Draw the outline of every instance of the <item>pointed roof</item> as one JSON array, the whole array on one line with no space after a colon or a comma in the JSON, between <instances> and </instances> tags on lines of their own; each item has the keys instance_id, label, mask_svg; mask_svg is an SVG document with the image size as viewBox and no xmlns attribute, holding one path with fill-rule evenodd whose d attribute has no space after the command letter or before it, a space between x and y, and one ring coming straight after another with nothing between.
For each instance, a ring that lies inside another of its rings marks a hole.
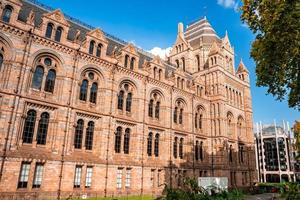
<instances>
[{"instance_id":1,"label":"pointed roof","mask_svg":"<svg viewBox=\"0 0 300 200\"><path fill-rule=\"evenodd\" d=\"M223 44L230 46L231 46L230 41L229 39L227 30L226 30L224 38L222 40Z\"/></svg>"},{"instance_id":2,"label":"pointed roof","mask_svg":"<svg viewBox=\"0 0 300 200\"><path fill-rule=\"evenodd\" d=\"M241 73L244 72L249 73L248 69L247 69L242 60L242 58L238 66L237 73Z\"/></svg>"},{"instance_id":3,"label":"pointed roof","mask_svg":"<svg viewBox=\"0 0 300 200\"><path fill-rule=\"evenodd\" d=\"M45 12L44 17L46 17L53 20L66 26L70 26L69 22L66 19L63 13L60 9L57 9L51 12L47 13L46 14Z\"/></svg>"}]
</instances>

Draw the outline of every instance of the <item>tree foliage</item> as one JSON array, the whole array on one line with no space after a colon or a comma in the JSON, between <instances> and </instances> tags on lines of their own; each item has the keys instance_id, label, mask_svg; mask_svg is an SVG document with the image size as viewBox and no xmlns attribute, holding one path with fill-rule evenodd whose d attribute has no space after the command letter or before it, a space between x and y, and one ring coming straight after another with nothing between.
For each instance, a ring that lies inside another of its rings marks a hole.
<instances>
[{"instance_id":1,"label":"tree foliage","mask_svg":"<svg viewBox=\"0 0 300 200\"><path fill-rule=\"evenodd\" d=\"M299 154L297 158L297 160L300 164L300 121L296 121L293 130L294 128L294 131L296 139L296 147L298 151L298 155Z\"/></svg>"},{"instance_id":2,"label":"tree foliage","mask_svg":"<svg viewBox=\"0 0 300 200\"><path fill-rule=\"evenodd\" d=\"M279 100L287 99L289 106L300 110L300 0L243 0L242 13L242 21L248 24L250 29L257 35L252 45L251 56L256 61L257 86L264 86L268 88L268 93L273 94Z\"/></svg>"}]
</instances>

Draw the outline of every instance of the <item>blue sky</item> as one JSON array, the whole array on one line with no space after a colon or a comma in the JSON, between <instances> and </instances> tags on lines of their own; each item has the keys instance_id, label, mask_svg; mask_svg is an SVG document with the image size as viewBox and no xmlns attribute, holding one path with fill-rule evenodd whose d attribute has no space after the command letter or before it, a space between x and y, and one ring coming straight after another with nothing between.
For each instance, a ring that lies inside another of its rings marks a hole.
<instances>
[{"instance_id":1,"label":"blue sky","mask_svg":"<svg viewBox=\"0 0 300 200\"><path fill-rule=\"evenodd\" d=\"M149 1L143 0L113 0L115 1L103 0L41 0L39 1L53 8L59 8L65 13L95 27L97 27L126 41L129 41L146 50L150 50L157 46L164 49L172 46L176 38L178 22L183 22L185 25L206 15L209 21L220 37L224 36L226 30L228 31L229 37L232 45L234 46L236 55L235 60L237 65L242 57L251 74L251 80L253 107L254 122L261 121L264 123L271 123L274 119L278 122L284 120L289 121L292 125L296 119L300 120L300 115L299 111L288 108L287 102L277 102L272 95L266 95L266 88L258 88L255 84L255 64L250 57L250 49L254 36L248 28L240 22L240 14L236 9L241 3L236 0L168 0L153 0Z\"/></svg>"}]
</instances>

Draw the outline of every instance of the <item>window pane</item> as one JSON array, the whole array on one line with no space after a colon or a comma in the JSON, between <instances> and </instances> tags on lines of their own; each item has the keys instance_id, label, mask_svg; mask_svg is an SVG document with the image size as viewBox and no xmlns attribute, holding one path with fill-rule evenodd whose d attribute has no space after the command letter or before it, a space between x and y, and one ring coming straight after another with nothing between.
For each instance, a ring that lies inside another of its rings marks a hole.
<instances>
[{"instance_id":1,"label":"window pane","mask_svg":"<svg viewBox=\"0 0 300 200\"><path fill-rule=\"evenodd\" d=\"M85 101L86 101L87 97L87 93L88 81L87 80L83 80L81 85L80 88L80 95L79 99Z\"/></svg>"},{"instance_id":2,"label":"window pane","mask_svg":"<svg viewBox=\"0 0 300 200\"><path fill-rule=\"evenodd\" d=\"M85 146L87 150L92 150L93 144L94 127L94 122L90 121L88 124L88 126L86 132Z\"/></svg>"},{"instance_id":3,"label":"window pane","mask_svg":"<svg viewBox=\"0 0 300 200\"><path fill-rule=\"evenodd\" d=\"M90 42L89 50L89 54L93 54L94 50L95 42L93 41Z\"/></svg>"},{"instance_id":4,"label":"window pane","mask_svg":"<svg viewBox=\"0 0 300 200\"><path fill-rule=\"evenodd\" d=\"M39 163L37 163L36 166L35 171L33 184L33 188L40 188L42 182L43 170L43 166L44 168L43 164Z\"/></svg>"},{"instance_id":5,"label":"window pane","mask_svg":"<svg viewBox=\"0 0 300 200\"><path fill-rule=\"evenodd\" d=\"M30 110L27 112L27 116L25 120L23 132L23 143L32 143L33 136L34 132L36 117L36 111L32 110Z\"/></svg>"},{"instance_id":6,"label":"window pane","mask_svg":"<svg viewBox=\"0 0 300 200\"><path fill-rule=\"evenodd\" d=\"M45 37L50 38L51 38L53 29L53 24L49 23L47 26Z\"/></svg>"},{"instance_id":7,"label":"window pane","mask_svg":"<svg viewBox=\"0 0 300 200\"><path fill-rule=\"evenodd\" d=\"M84 121L81 119L80 118L77 122L77 125L75 131L74 143L74 147L78 149L81 149L82 143L83 131Z\"/></svg>"},{"instance_id":8,"label":"window pane","mask_svg":"<svg viewBox=\"0 0 300 200\"><path fill-rule=\"evenodd\" d=\"M100 43L97 47L96 54L97 57L100 57L101 55L101 50L102 46Z\"/></svg>"},{"instance_id":9,"label":"window pane","mask_svg":"<svg viewBox=\"0 0 300 200\"><path fill-rule=\"evenodd\" d=\"M159 155L159 134L156 134L155 138L154 151L155 156L158 157Z\"/></svg>"},{"instance_id":10,"label":"window pane","mask_svg":"<svg viewBox=\"0 0 300 200\"><path fill-rule=\"evenodd\" d=\"M55 70L52 69L50 70L49 71L46 78L45 87L45 91L49 92L53 92L54 90L55 81L56 77L56 73Z\"/></svg>"},{"instance_id":11,"label":"window pane","mask_svg":"<svg viewBox=\"0 0 300 200\"><path fill-rule=\"evenodd\" d=\"M122 128L120 127L118 127L116 131L115 138L115 151L116 153L120 153L121 151L121 140Z\"/></svg>"},{"instance_id":12,"label":"window pane","mask_svg":"<svg viewBox=\"0 0 300 200\"><path fill-rule=\"evenodd\" d=\"M28 183L28 179L30 168L30 163L26 162L23 162L21 166L21 170L19 178L18 187L19 188L26 188Z\"/></svg>"},{"instance_id":13,"label":"window pane","mask_svg":"<svg viewBox=\"0 0 300 200\"><path fill-rule=\"evenodd\" d=\"M86 174L86 181L85 186L86 188L90 188L92 183L92 177L93 171L93 167L87 167Z\"/></svg>"},{"instance_id":14,"label":"window pane","mask_svg":"<svg viewBox=\"0 0 300 200\"><path fill-rule=\"evenodd\" d=\"M160 102L157 102L155 108L155 118L159 119L160 107Z\"/></svg>"},{"instance_id":15,"label":"window pane","mask_svg":"<svg viewBox=\"0 0 300 200\"><path fill-rule=\"evenodd\" d=\"M124 91L120 91L118 97L118 108L119 110L123 110L123 106L124 96Z\"/></svg>"},{"instance_id":16,"label":"window pane","mask_svg":"<svg viewBox=\"0 0 300 200\"><path fill-rule=\"evenodd\" d=\"M37 66L34 73L32 83L32 87L36 89L39 89L40 91L41 87L44 73L44 68L41 66Z\"/></svg>"},{"instance_id":17,"label":"window pane","mask_svg":"<svg viewBox=\"0 0 300 200\"><path fill-rule=\"evenodd\" d=\"M130 188L131 184L131 169L126 169L126 175L125 186L126 188Z\"/></svg>"},{"instance_id":18,"label":"window pane","mask_svg":"<svg viewBox=\"0 0 300 200\"><path fill-rule=\"evenodd\" d=\"M129 150L130 136L130 130L128 127L125 131L124 138L124 152L125 154L129 154Z\"/></svg>"},{"instance_id":19,"label":"window pane","mask_svg":"<svg viewBox=\"0 0 300 200\"><path fill-rule=\"evenodd\" d=\"M97 83L93 83L91 88L90 95L90 102L92 103L96 103L97 95L98 86Z\"/></svg>"},{"instance_id":20,"label":"window pane","mask_svg":"<svg viewBox=\"0 0 300 200\"><path fill-rule=\"evenodd\" d=\"M2 21L3 19L3 21L9 23L11 16L12 12L12 8L8 6L7 5L3 11Z\"/></svg>"},{"instance_id":21,"label":"window pane","mask_svg":"<svg viewBox=\"0 0 300 200\"><path fill-rule=\"evenodd\" d=\"M74 185L74 188L80 188L81 176L82 166L76 166L75 169Z\"/></svg>"},{"instance_id":22,"label":"window pane","mask_svg":"<svg viewBox=\"0 0 300 200\"><path fill-rule=\"evenodd\" d=\"M152 154L152 133L149 133L148 137L147 146L147 152L148 156L151 156Z\"/></svg>"},{"instance_id":23,"label":"window pane","mask_svg":"<svg viewBox=\"0 0 300 200\"><path fill-rule=\"evenodd\" d=\"M122 177L123 169L122 168L118 168L117 171L117 189L121 189L122 187Z\"/></svg>"},{"instance_id":24,"label":"window pane","mask_svg":"<svg viewBox=\"0 0 300 200\"><path fill-rule=\"evenodd\" d=\"M58 27L56 31L55 40L55 41L60 42L62 33L62 28L60 27Z\"/></svg>"},{"instance_id":25,"label":"window pane","mask_svg":"<svg viewBox=\"0 0 300 200\"><path fill-rule=\"evenodd\" d=\"M47 113L42 113L41 118L39 122L37 134L37 144L45 145L46 143L47 134L49 121L49 114Z\"/></svg>"},{"instance_id":26,"label":"window pane","mask_svg":"<svg viewBox=\"0 0 300 200\"><path fill-rule=\"evenodd\" d=\"M132 94L130 93L128 93L126 101L126 110L127 112L131 112L132 98Z\"/></svg>"}]
</instances>

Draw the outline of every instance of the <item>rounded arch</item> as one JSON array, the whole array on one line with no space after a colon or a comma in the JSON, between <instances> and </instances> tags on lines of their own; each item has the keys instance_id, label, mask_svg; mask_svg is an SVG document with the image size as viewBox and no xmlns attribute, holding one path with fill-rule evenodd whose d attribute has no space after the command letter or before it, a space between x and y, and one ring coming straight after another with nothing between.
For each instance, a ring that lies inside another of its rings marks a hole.
<instances>
[{"instance_id":1,"label":"rounded arch","mask_svg":"<svg viewBox=\"0 0 300 200\"><path fill-rule=\"evenodd\" d=\"M123 85L126 84L130 85L132 88L131 90L135 91L136 93L138 90L137 84L138 85L135 80L130 80L130 79L129 77L125 77L121 79L120 79L118 84L118 88L122 88Z\"/></svg>"},{"instance_id":2,"label":"rounded arch","mask_svg":"<svg viewBox=\"0 0 300 200\"><path fill-rule=\"evenodd\" d=\"M15 60L16 53L13 42L5 35L1 32L0 33L0 50L4 55L3 54L4 60Z\"/></svg>"},{"instance_id":3,"label":"rounded arch","mask_svg":"<svg viewBox=\"0 0 300 200\"><path fill-rule=\"evenodd\" d=\"M187 108L187 104L188 105L186 100L182 97L176 97L174 102L175 106L177 102L178 104L178 102L183 104L185 108L186 106Z\"/></svg>"},{"instance_id":4,"label":"rounded arch","mask_svg":"<svg viewBox=\"0 0 300 200\"><path fill-rule=\"evenodd\" d=\"M199 104L196 105L196 110L202 110L204 113L206 110L204 105L199 103Z\"/></svg>"},{"instance_id":5,"label":"rounded arch","mask_svg":"<svg viewBox=\"0 0 300 200\"><path fill-rule=\"evenodd\" d=\"M163 92L160 88L155 87L151 89L150 89L147 96L151 98L154 93L157 93L161 98L160 99L163 103L165 100L165 96Z\"/></svg>"},{"instance_id":6,"label":"rounded arch","mask_svg":"<svg viewBox=\"0 0 300 200\"><path fill-rule=\"evenodd\" d=\"M62 68L62 67L65 63L65 62L61 55L60 55L56 52L50 49L40 49L31 55L29 59L29 65L34 67L35 63L42 57L50 57L55 60L59 64L58 69Z\"/></svg>"},{"instance_id":7,"label":"rounded arch","mask_svg":"<svg viewBox=\"0 0 300 200\"><path fill-rule=\"evenodd\" d=\"M80 71L82 72L78 74L81 76L79 77L85 77L86 74L90 72L91 72L95 73L99 78L100 76L100 80L98 81L105 81L105 76L102 74L104 74L101 69L97 66L96 65L92 65L88 64L90 65L86 65L82 67Z\"/></svg>"},{"instance_id":8,"label":"rounded arch","mask_svg":"<svg viewBox=\"0 0 300 200\"><path fill-rule=\"evenodd\" d=\"M234 120L234 116L231 111L227 111L226 117L231 119L233 121Z\"/></svg>"}]
</instances>

